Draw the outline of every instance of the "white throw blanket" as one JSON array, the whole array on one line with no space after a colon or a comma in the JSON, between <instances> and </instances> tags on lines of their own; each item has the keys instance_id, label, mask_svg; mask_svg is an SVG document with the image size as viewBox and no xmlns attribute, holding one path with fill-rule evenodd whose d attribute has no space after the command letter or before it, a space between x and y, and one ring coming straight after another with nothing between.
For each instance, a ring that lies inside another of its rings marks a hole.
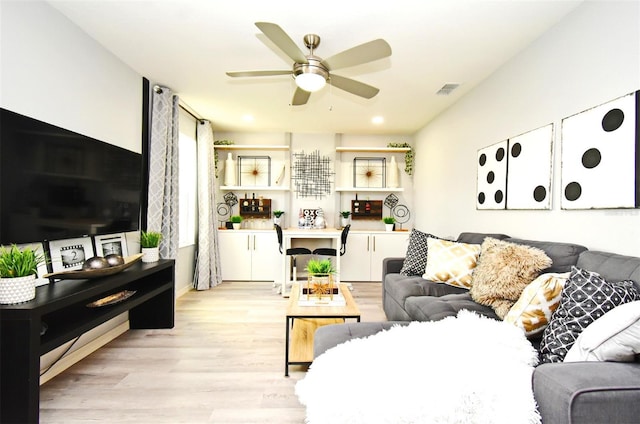
<instances>
[{"instance_id":1,"label":"white throw blanket","mask_svg":"<svg viewBox=\"0 0 640 424\"><path fill-rule=\"evenodd\" d=\"M435 322L415 322L405 327L399 326L366 338L350 340L325 352L314 361L305 377L296 384L296 393L301 403L306 406L307 422L311 424L365 423L486 424L537 424L541 423L531 388L532 367L537 363L537 353L519 329L512 325L480 316L468 311L461 311L458 315Z\"/></svg>"}]
</instances>

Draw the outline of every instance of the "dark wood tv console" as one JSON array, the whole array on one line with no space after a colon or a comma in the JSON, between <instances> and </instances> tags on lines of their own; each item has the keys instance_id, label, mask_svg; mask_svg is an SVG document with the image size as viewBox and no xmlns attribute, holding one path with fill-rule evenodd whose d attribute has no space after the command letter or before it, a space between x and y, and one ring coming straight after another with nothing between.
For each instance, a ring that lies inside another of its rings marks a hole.
<instances>
[{"instance_id":1,"label":"dark wood tv console","mask_svg":"<svg viewBox=\"0 0 640 424\"><path fill-rule=\"evenodd\" d=\"M90 280L62 280L36 288L36 298L28 302L12 305L0 305L0 423L39 423L39 402L40 356L56 348L124 312L129 311L130 329L173 328L175 308L175 260L161 260L150 264L139 262L115 275ZM112 305L89 308L87 304L123 290L137 291L134 295L123 301ZM42 323L48 327L41 337Z\"/></svg>"}]
</instances>

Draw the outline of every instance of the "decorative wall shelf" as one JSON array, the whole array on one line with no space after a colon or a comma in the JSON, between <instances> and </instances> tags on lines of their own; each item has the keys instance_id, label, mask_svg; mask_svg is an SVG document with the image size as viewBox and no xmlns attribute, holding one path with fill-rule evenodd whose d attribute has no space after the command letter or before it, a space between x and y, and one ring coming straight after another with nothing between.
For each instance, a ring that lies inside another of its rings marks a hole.
<instances>
[{"instance_id":1,"label":"decorative wall shelf","mask_svg":"<svg viewBox=\"0 0 640 424\"><path fill-rule=\"evenodd\" d=\"M403 192L405 188L375 188L353 187L336 187L335 190L337 192L383 192L381 193L390 192Z\"/></svg>"},{"instance_id":2,"label":"decorative wall shelf","mask_svg":"<svg viewBox=\"0 0 640 424\"><path fill-rule=\"evenodd\" d=\"M220 190L231 191L289 191L291 187L285 186L219 186Z\"/></svg>"},{"instance_id":3,"label":"decorative wall shelf","mask_svg":"<svg viewBox=\"0 0 640 424\"><path fill-rule=\"evenodd\" d=\"M259 150L280 151L285 151L291 148L287 145L214 145L214 149L223 150Z\"/></svg>"},{"instance_id":4,"label":"decorative wall shelf","mask_svg":"<svg viewBox=\"0 0 640 424\"><path fill-rule=\"evenodd\" d=\"M336 152L362 152L385 153L405 153L411 150L410 148L400 148L378 147L336 147Z\"/></svg>"}]
</instances>

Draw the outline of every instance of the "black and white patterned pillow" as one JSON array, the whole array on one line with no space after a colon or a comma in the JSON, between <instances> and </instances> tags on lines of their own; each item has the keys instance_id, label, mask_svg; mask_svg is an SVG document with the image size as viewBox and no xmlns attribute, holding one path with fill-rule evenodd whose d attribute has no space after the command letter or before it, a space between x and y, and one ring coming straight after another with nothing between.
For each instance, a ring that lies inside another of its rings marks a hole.
<instances>
[{"instance_id":1,"label":"black and white patterned pillow","mask_svg":"<svg viewBox=\"0 0 640 424\"><path fill-rule=\"evenodd\" d=\"M440 239L437 236L414 229L411 230L408 246L403 265L399 273L406 276L423 275L425 271L427 260L428 247L427 242L428 238L433 238Z\"/></svg>"},{"instance_id":2,"label":"black and white patterned pillow","mask_svg":"<svg viewBox=\"0 0 640 424\"><path fill-rule=\"evenodd\" d=\"M574 266L562 292L559 306L551 317L551 321L544 332L540 347L541 363L562 362L567 353L583 330L593 322L609 311L622 304L640 299L640 295L631 280L613 283L607 282L597 273L580 269Z\"/></svg>"}]
</instances>

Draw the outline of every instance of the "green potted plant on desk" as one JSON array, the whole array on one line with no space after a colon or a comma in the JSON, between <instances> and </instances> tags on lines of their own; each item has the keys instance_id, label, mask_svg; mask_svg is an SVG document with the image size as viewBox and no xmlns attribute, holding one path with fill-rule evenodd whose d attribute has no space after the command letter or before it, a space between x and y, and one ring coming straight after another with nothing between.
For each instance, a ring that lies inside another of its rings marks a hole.
<instances>
[{"instance_id":1,"label":"green potted plant on desk","mask_svg":"<svg viewBox=\"0 0 640 424\"><path fill-rule=\"evenodd\" d=\"M148 263L157 262L159 259L159 245L163 235L159 232L149 231L141 231L140 238L141 253L143 254L142 258L142 262Z\"/></svg>"},{"instance_id":2,"label":"green potted plant on desk","mask_svg":"<svg viewBox=\"0 0 640 424\"><path fill-rule=\"evenodd\" d=\"M307 294L307 299L311 296L317 296L318 300L320 300L324 298L332 300L337 288L334 283L333 275L336 271L334 266L330 259L310 259L307 264L306 270L308 273L307 287L303 290L303 294Z\"/></svg>"},{"instance_id":3,"label":"green potted plant on desk","mask_svg":"<svg viewBox=\"0 0 640 424\"><path fill-rule=\"evenodd\" d=\"M25 302L35 298L35 284L38 266L47 260L44 255L28 247L21 249L14 245L9 248L3 247L0 248L0 304L11 304Z\"/></svg>"},{"instance_id":4,"label":"green potted plant on desk","mask_svg":"<svg viewBox=\"0 0 640 424\"><path fill-rule=\"evenodd\" d=\"M345 228L348 224L349 226L349 218L351 214L351 212L349 211L340 211L341 221L341 227Z\"/></svg>"},{"instance_id":5,"label":"green potted plant on desk","mask_svg":"<svg viewBox=\"0 0 640 424\"><path fill-rule=\"evenodd\" d=\"M281 217L285 212L281 210L275 210L273 211L274 219L274 224L282 226L281 223Z\"/></svg>"},{"instance_id":6,"label":"green potted plant on desk","mask_svg":"<svg viewBox=\"0 0 640 424\"><path fill-rule=\"evenodd\" d=\"M241 226L241 223L243 220L242 216L238 215L234 215L230 217L230 222L232 223L234 231L235 230L239 230Z\"/></svg>"},{"instance_id":7,"label":"green potted plant on desk","mask_svg":"<svg viewBox=\"0 0 640 424\"><path fill-rule=\"evenodd\" d=\"M385 230L388 231L393 231L395 222L395 218L390 216L387 216L382 219L385 225Z\"/></svg>"}]
</instances>

